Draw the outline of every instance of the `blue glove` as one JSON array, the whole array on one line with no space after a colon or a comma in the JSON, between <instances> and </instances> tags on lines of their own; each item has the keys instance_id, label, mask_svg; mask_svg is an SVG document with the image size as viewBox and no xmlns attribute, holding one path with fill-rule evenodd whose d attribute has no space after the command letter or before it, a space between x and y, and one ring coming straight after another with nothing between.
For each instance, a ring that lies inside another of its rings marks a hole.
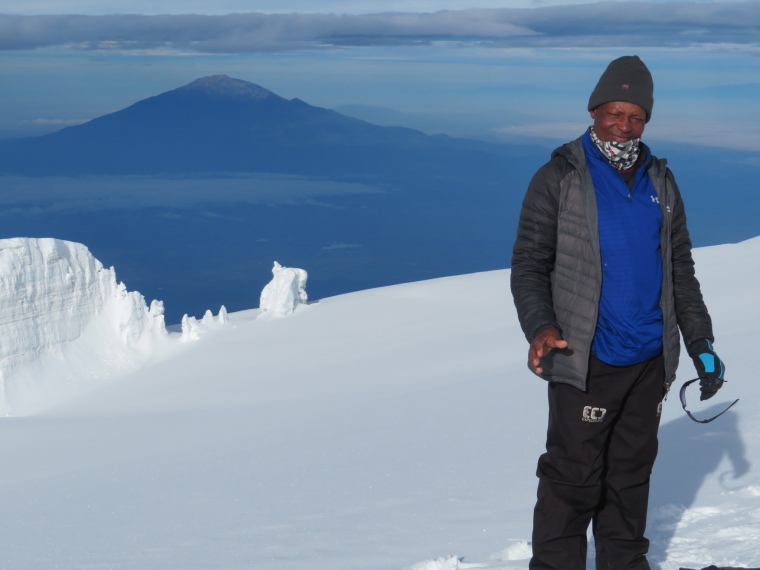
<instances>
[{"instance_id":1,"label":"blue glove","mask_svg":"<svg viewBox=\"0 0 760 570\"><path fill-rule=\"evenodd\" d=\"M706 339L701 339L692 343L689 347L688 352L694 362L695 367L700 378L700 387L701 393L700 400L706 400L714 396L721 387L724 381L724 374L725 368L723 363L713 349L711 342Z\"/></svg>"}]
</instances>

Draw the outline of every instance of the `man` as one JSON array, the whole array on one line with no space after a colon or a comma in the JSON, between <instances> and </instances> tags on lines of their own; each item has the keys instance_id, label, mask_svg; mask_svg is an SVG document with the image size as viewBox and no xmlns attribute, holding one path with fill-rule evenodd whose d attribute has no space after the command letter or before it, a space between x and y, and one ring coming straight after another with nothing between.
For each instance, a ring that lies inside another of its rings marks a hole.
<instances>
[{"instance_id":1,"label":"man","mask_svg":"<svg viewBox=\"0 0 760 570\"><path fill-rule=\"evenodd\" d=\"M713 396L723 383L723 365L712 348L713 328L694 271L683 203L672 173L640 140L653 108L653 82L649 70L636 55L612 60L592 93L588 105L593 125L578 139L555 150L550 161L535 173L524 199L512 258L511 287L521 326L529 342L528 365L534 373L548 381L549 417L546 451L538 461L539 483L534 517L532 570L582 570L586 568L586 532L592 523L598 570L647 569L648 540L644 537L651 470L657 453L657 433L663 399L675 377L680 347L679 328L701 378L701 399Z\"/></svg>"}]
</instances>

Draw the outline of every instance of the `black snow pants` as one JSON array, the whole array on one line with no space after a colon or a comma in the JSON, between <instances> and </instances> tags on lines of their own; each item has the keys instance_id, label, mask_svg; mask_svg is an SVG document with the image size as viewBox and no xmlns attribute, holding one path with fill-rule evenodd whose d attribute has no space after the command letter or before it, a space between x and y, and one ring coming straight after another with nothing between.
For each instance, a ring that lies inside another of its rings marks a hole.
<instances>
[{"instance_id":1,"label":"black snow pants","mask_svg":"<svg viewBox=\"0 0 760 570\"><path fill-rule=\"evenodd\" d=\"M649 542L644 536L646 523L651 470L657 454L657 436L664 393L664 367L662 355L634 366L619 367L608 365L592 356L586 392L565 384L549 382L549 420L546 451L539 459L537 472L539 483L535 510L530 570L586 570L587 530L591 523L596 549L596 570L646 570L650 568L646 559Z\"/></svg>"}]
</instances>

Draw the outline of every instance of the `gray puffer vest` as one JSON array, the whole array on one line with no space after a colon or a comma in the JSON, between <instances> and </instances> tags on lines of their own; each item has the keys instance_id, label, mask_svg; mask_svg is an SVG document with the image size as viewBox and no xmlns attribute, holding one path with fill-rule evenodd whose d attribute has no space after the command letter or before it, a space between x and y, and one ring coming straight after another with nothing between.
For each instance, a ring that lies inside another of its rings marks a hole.
<instances>
[{"instance_id":1,"label":"gray puffer vest","mask_svg":"<svg viewBox=\"0 0 760 570\"><path fill-rule=\"evenodd\" d=\"M596 328L602 276L596 198L580 138L555 150L550 161L538 170L531 182L523 202L512 259L511 288L521 326L529 342L545 328L556 327L568 343L568 348L554 351L542 360L542 379L566 383L585 391L591 347ZM663 160L652 157L648 170L662 209L661 247L663 276L660 304L663 312L663 352L666 375L664 380L666 390L674 380L680 353L679 327L687 345L701 338L713 339L712 326L695 274L683 203L673 176Z\"/></svg>"}]
</instances>

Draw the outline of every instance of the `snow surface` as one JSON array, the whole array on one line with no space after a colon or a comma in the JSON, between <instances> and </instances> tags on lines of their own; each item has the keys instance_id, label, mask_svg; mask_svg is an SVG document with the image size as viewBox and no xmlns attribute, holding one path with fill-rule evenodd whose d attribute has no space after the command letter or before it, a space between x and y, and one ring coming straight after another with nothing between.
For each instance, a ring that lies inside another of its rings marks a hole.
<instances>
[{"instance_id":1,"label":"snow surface","mask_svg":"<svg viewBox=\"0 0 760 570\"><path fill-rule=\"evenodd\" d=\"M1 418L0 568L193 569L456 570L474 568L499 570L527 568L537 458L543 449L546 415L545 384L526 370L527 344L518 327L509 292L509 271L496 271L364 291L297 306L287 318L264 319L258 310L204 317L183 331L155 338L145 359L130 370L101 357L113 348L108 334L69 341L63 350L79 356L63 359L72 376L91 373L95 361L105 382L90 386L91 391L54 405L47 391L26 395L41 400L27 409L47 408L31 415ZM700 404L696 391L689 396L693 413L709 415L739 396L742 400L719 420L703 426L688 419L672 393L663 413L660 456L654 473L649 531L652 566L661 570L716 565L757 566L760 562L760 415L756 413L760 388L750 364L760 307L757 301L759 239L696 250L697 269L716 329L716 349L726 362L729 382L714 400ZM35 379L46 386L58 379L62 358L35 361ZM692 363L684 357L678 380L693 378Z\"/></svg>"}]
</instances>

